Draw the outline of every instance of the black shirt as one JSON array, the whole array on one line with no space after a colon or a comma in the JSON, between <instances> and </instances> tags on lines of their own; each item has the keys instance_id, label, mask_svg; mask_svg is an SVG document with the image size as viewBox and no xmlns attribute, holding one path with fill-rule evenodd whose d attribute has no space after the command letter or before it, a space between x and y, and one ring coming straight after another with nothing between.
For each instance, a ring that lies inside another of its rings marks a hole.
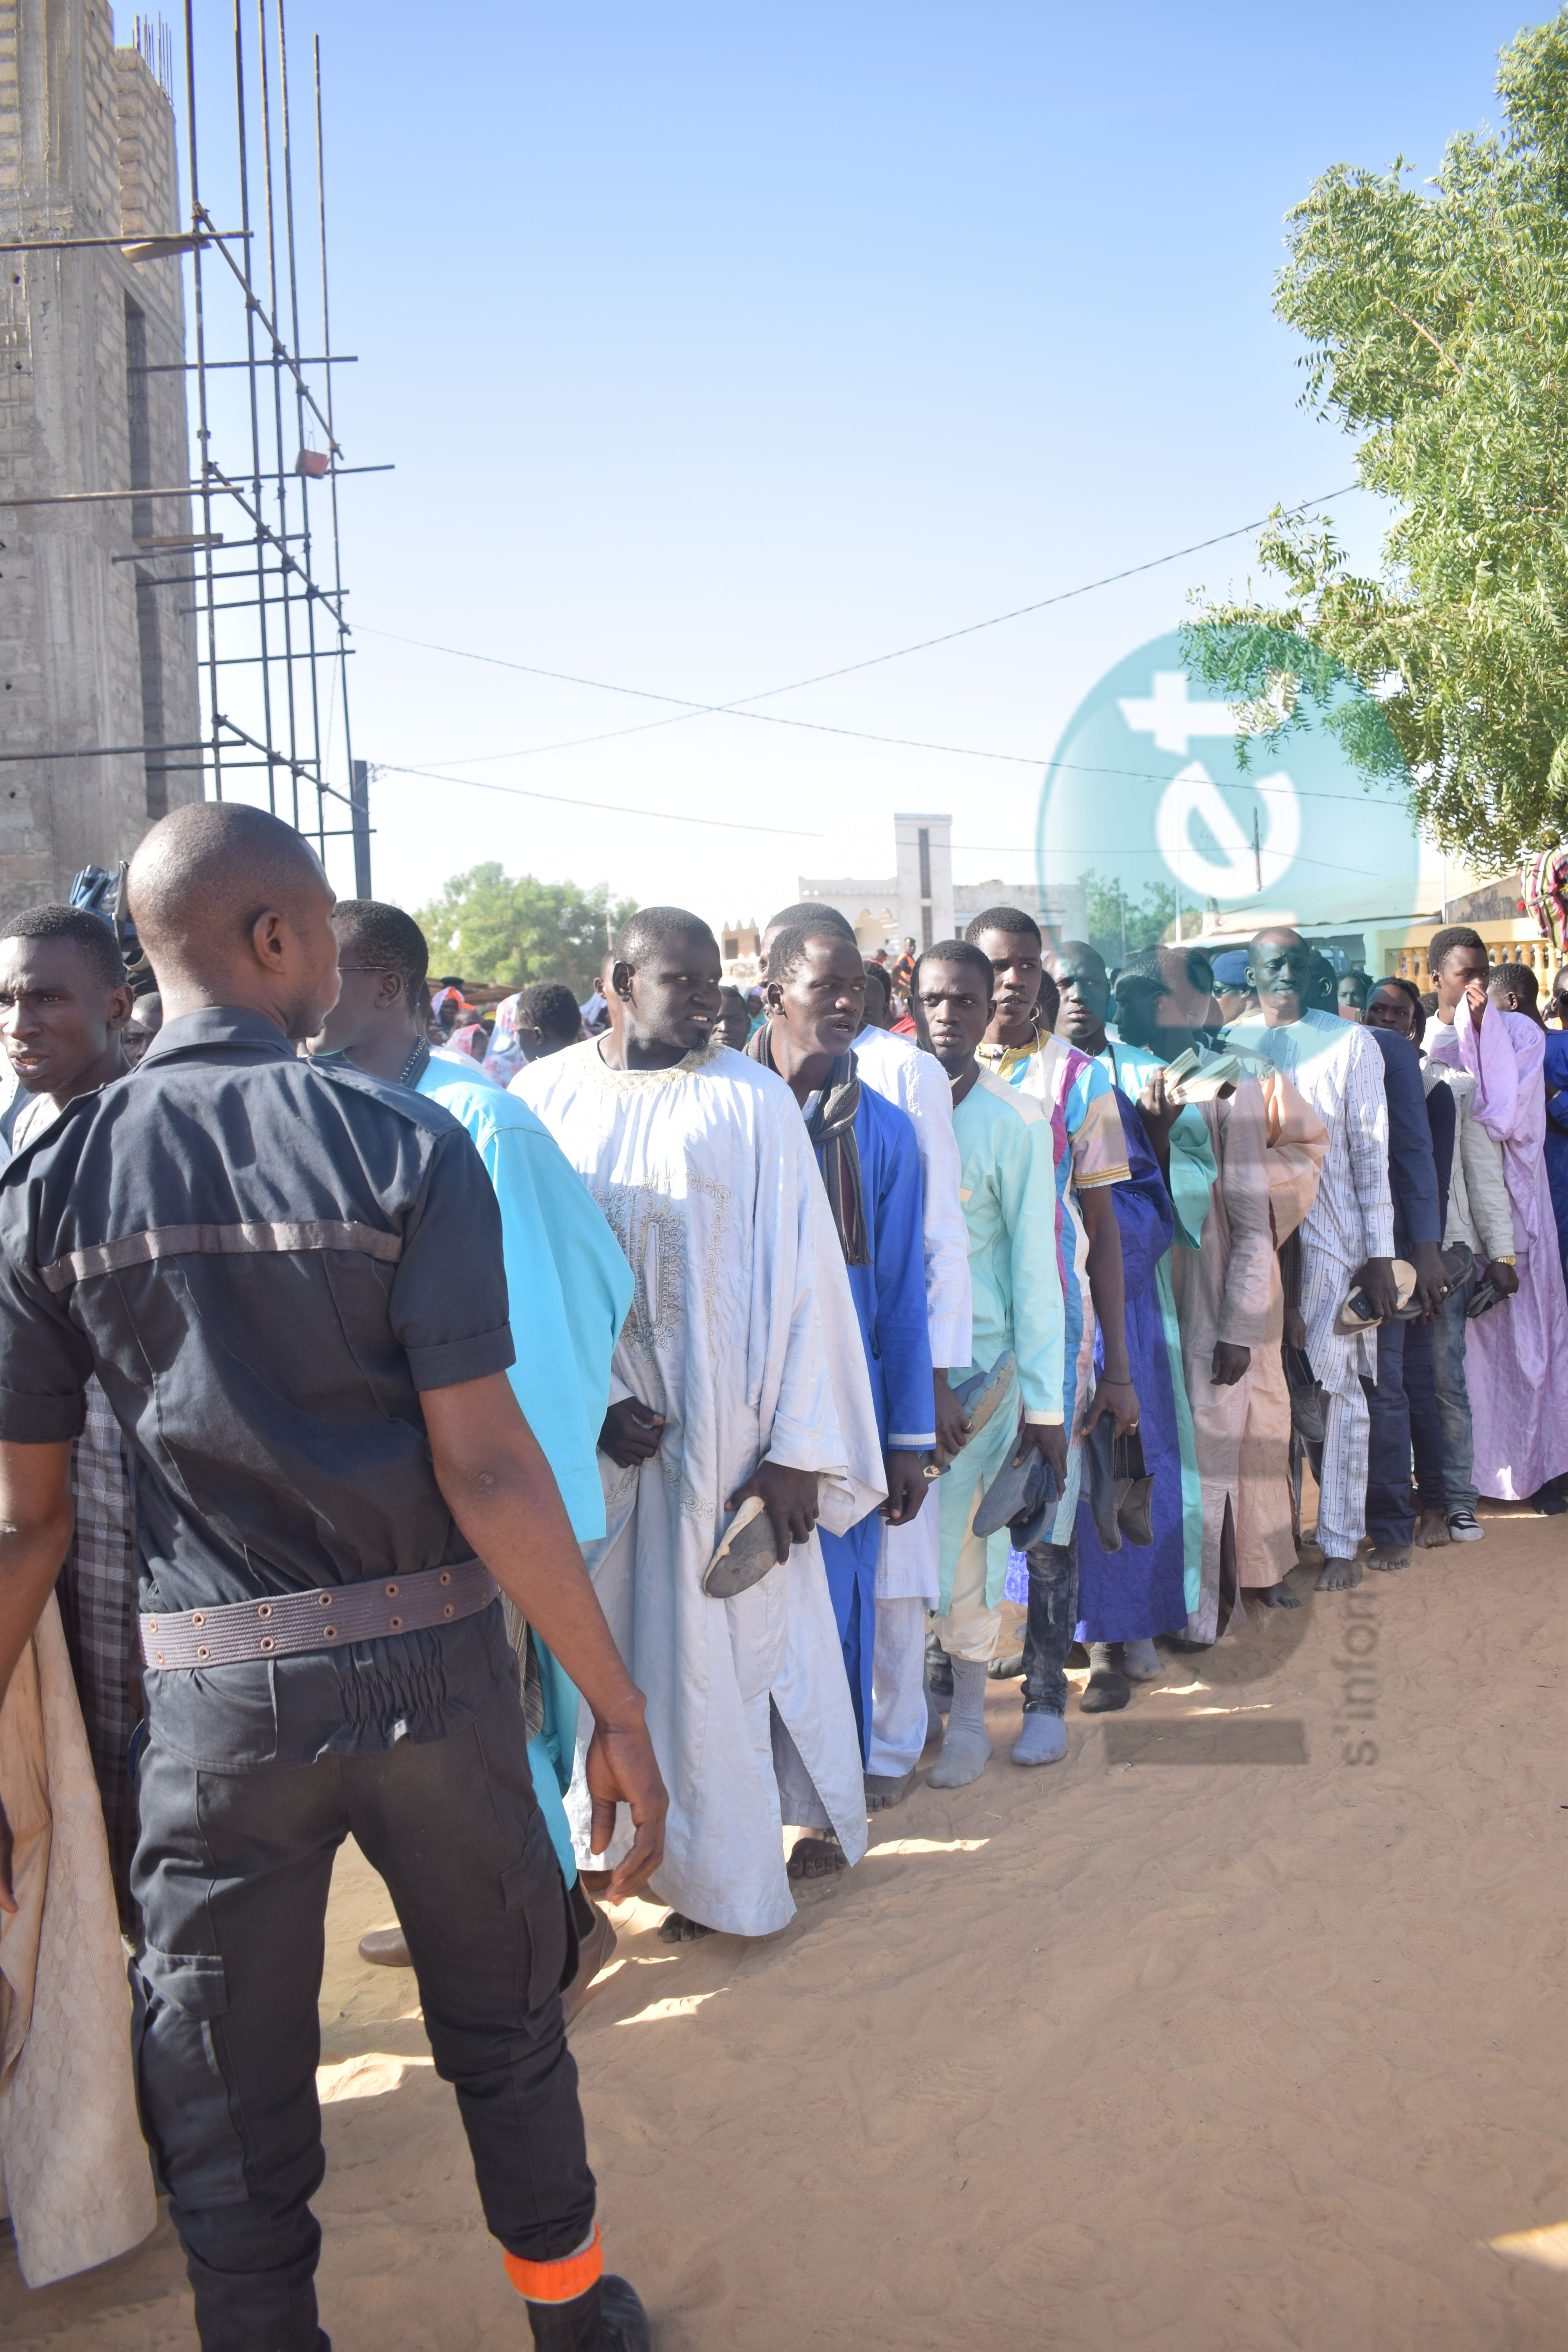
<instances>
[{"instance_id":1,"label":"black shirt","mask_svg":"<svg viewBox=\"0 0 1568 2352\"><path fill-rule=\"evenodd\" d=\"M513 1360L497 1199L464 1129L437 1105L336 1062L304 1061L263 1015L224 1007L168 1022L132 1076L75 1103L0 1175L0 1441L59 1442L82 1427L84 1382L96 1372L129 1444L146 1611L174 1612L416 1571L472 1558L435 1480L417 1392L501 1371ZM471 1717L482 1685L510 1666L494 1609L455 1626L313 1655L146 1676L153 1732L197 1761L247 1765L438 1736Z\"/></svg>"}]
</instances>

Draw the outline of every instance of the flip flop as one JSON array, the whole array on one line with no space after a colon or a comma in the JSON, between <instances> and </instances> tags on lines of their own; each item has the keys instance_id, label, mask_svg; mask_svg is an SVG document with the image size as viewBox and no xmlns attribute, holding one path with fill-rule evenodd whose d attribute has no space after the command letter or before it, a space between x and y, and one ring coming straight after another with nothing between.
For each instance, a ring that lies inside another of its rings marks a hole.
<instances>
[{"instance_id":1,"label":"flip flop","mask_svg":"<svg viewBox=\"0 0 1568 2352\"><path fill-rule=\"evenodd\" d=\"M761 1497L754 1495L745 1497L703 1573L702 1589L706 1596L721 1600L733 1598L756 1585L777 1562L774 1531Z\"/></svg>"}]
</instances>

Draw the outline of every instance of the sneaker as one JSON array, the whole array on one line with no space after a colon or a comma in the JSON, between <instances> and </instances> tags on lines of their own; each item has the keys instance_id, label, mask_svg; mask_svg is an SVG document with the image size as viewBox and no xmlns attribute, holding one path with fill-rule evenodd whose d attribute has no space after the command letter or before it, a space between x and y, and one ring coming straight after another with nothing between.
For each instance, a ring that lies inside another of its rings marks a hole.
<instances>
[{"instance_id":1,"label":"sneaker","mask_svg":"<svg viewBox=\"0 0 1568 2352\"><path fill-rule=\"evenodd\" d=\"M1486 1531L1472 1510L1466 1507L1447 1513L1447 1517L1451 1540L1455 1542L1469 1542L1484 1540Z\"/></svg>"}]
</instances>

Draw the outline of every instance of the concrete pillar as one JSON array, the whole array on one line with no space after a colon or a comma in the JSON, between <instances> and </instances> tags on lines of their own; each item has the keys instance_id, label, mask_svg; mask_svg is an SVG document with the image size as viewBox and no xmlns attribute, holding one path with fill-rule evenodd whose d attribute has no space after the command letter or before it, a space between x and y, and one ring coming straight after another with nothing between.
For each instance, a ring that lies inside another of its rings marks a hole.
<instances>
[{"instance_id":1,"label":"concrete pillar","mask_svg":"<svg viewBox=\"0 0 1568 2352\"><path fill-rule=\"evenodd\" d=\"M918 950L953 935L953 897L952 869L951 814L894 814L900 931L914 938Z\"/></svg>"}]
</instances>

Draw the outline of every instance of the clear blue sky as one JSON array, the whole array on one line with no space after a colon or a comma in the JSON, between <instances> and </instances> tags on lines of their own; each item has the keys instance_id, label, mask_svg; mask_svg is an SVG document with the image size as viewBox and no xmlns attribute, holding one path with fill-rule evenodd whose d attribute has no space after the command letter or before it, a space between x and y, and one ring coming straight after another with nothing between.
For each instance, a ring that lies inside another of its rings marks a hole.
<instances>
[{"instance_id":1,"label":"clear blue sky","mask_svg":"<svg viewBox=\"0 0 1568 2352\"><path fill-rule=\"evenodd\" d=\"M1334 0L1307 14L1237 6L826 4L410 7L387 0L292 0L289 39L302 66L319 29L325 69L335 345L362 358L340 381L340 433L351 462L395 461L397 471L343 484L356 745L370 760L647 811L777 824L815 839L669 824L389 775L374 787L376 891L415 907L478 859L728 917L766 916L807 875L890 873L894 808L952 812L960 879L1030 874L1038 771L714 716L576 749L488 759L658 718L660 706L416 649L376 630L669 695L722 702L900 646L1182 546L1352 478L1346 442L1298 408L1300 348L1269 309L1286 210L1333 161L1436 170L1448 134L1495 118L1494 54L1523 20L1492 0ZM761 707L784 717L1044 760L1081 693L1121 655L1184 618L1190 589L1240 583L1249 562L1245 540L1036 617ZM1370 555L1379 515L1360 494L1331 509ZM224 10L198 0L205 65L226 63Z\"/></svg>"}]
</instances>

